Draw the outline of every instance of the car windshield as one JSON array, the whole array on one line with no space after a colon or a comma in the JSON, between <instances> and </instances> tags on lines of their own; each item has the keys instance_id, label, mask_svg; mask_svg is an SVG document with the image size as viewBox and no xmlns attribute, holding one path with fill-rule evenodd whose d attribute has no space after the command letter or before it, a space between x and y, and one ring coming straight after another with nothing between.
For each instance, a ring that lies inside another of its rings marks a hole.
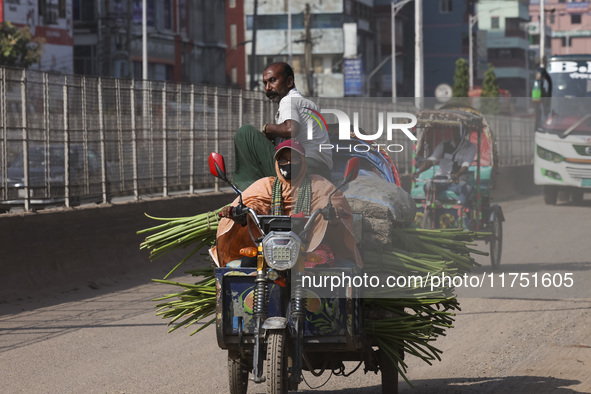
<instances>
[{"instance_id":1,"label":"car windshield","mask_svg":"<svg viewBox=\"0 0 591 394\"><path fill-rule=\"evenodd\" d=\"M53 167L64 167L64 149L60 147L49 147L49 160L47 160L47 156L43 147L29 147L29 168L39 168L48 166ZM23 155L21 152L13 162L12 167L17 168L23 168Z\"/></svg>"},{"instance_id":2,"label":"car windshield","mask_svg":"<svg viewBox=\"0 0 591 394\"><path fill-rule=\"evenodd\" d=\"M548 72L552 81L552 95L550 107L542 127L548 132L561 134L572 126L576 125L574 129L569 132L569 134L589 135L591 132L591 117L588 116L591 102L591 60L561 60L549 61Z\"/></svg>"},{"instance_id":3,"label":"car windshield","mask_svg":"<svg viewBox=\"0 0 591 394\"><path fill-rule=\"evenodd\" d=\"M548 70L552 80L552 97L591 97L591 61L553 61L549 63Z\"/></svg>"}]
</instances>

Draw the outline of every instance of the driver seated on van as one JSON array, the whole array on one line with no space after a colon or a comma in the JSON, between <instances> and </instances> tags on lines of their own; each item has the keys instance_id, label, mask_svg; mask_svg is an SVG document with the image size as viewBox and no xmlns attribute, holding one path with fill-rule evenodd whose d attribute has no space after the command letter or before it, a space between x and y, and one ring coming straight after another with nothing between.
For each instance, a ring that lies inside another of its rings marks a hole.
<instances>
[{"instance_id":1,"label":"driver seated on van","mask_svg":"<svg viewBox=\"0 0 591 394\"><path fill-rule=\"evenodd\" d=\"M333 184L320 175L308 174L304 148L297 140L289 139L278 145L274 156L276 176L262 178L255 182L242 193L243 203L260 215L277 215L308 216L314 211L327 205L329 195L336 189ZM313 252L323 258L321 263L332 265L336 260L349 261L354 265L361 266L361 258L353 236L352 210L345 196L338 190L331 199L337 218L328 222L320 216L316 220L315 224L307 237L306 252ZM237 197L231 205L223 208L220 214L222 218L217 229L217 245L209 251L217 266L241 266L256 265L256 260L250 261L240 255L240 250L246 247L255 246L248 231L248 226L252 226L253 234L257 231L253 224L239 223L232 219L232 209L240 203ZM315 264L306 263L307 267Z\"/></svg>"},{"instance_id":2,"label":"driver seated on van","mask_svg":"<svg viewBox=\"0 0 591 394\"><path fill-rule=\"evenodd\" d=\"M457 203L461 205L465 205L473 188L466 181L465 177L471 164L474 160L477 149L477 147L465 137L463 129L455 128L452 131L452 139L443 141L436 146L432 154L422 163L420 167L413 175L413 179L418 179L419 175L430 168L438 162L439 164L434 177L435 180L450 180L453 182L447 183L438 183L431 180L427 181L425 185L425 192L426 196L431 196L434 187L436 196L443 191L450 190L458 195Z\"/></svg>"}]
</instances>

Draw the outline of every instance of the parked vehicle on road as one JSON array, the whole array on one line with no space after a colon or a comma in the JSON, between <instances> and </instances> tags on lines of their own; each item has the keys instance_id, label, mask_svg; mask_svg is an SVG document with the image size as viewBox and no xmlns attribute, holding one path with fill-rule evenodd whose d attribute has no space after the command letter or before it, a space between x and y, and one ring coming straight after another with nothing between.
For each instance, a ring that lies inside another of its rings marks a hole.
<instances>
[{"instance_id":1,"label":"parked vehicle on road","mask_svg":"<svg viewBox=\"0 0 591 394\"><path fill-rule=\"evenodd\" d=\"M30 205L36 209L64 204L67 184L71 198L70 205L76 205L85 202L101 202L101 165L100 158L96 152L82 144L70 144L67 159L69 172L66 183L66 152L63 144L30 144L28 148L27 164L25 167L25 155L21 151L8 166L6 173L6 182L0 182L7 186L6 198L0 202L0 207L7 209L13 207L24 206L28 189Z\"/></svg>"},{"instance_id":2,"label":"parked vehicle on road","mask_svg":"<svg viewBox=\"0 0 591 394\"><path fill-rule=\"evenodd\" d=\"M534 171L534 183L543 187L544 200L547 205L555 205L560 191L568 193L573 202L580 202L586 192L591 192L591 116L589 109L591 102L591 55L561 55L550 57L546 68L541 68L537 73L532 96L536 106L536 117Z\"/></svg>"}]
</instances>

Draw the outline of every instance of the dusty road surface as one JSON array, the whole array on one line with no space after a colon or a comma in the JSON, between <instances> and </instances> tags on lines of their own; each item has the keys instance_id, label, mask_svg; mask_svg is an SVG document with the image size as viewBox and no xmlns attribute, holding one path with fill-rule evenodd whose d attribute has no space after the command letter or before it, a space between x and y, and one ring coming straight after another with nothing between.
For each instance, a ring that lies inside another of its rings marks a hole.
<instances>
[{"instance_id":1,"label":"dusty road surface","mask_svg":"<svg viewBox=\"0 0 591 394\"><path fill-rule=\"evenodd\" d=\"M526 274L531 281L534 273L549 272L563 278L570 272L575 284L565 298L565 288L528 288L525 294L510 288L495 288L491 297L483 298L473 291L459 290L462 311L457 314L455 327L436 343L443 352L442 360L431 366L408 357L408 376L414 384L414 390L400 381L401 392L415 393L591 393L591 244L591 201L587 200L580 206L565 204L553 207L544 206L541 196L501 203L506 217L504 229L503 270L494 274ZM0 305L0 393L227 393L227 376L224 351L218 349L212 326L192 338L184 331L167 334L165 323L155 315L151 299L168 292L168 286L148 283L150 278L163 276L162 262L147 264L146 271L133 277L125 277L47 292ZM358 372L347 378L334 376L322 387L312 391L303 383L299 392L365 394L381 392L379 376ZM316 379L306 373L306 381L313 387L323 385L328 375ZM490 272L490 265L484 257L478 273ZM265 388L251 383L249 393L263 393ZM347 364L348 371L357 364Z\"/></svg>"}]
</instances>

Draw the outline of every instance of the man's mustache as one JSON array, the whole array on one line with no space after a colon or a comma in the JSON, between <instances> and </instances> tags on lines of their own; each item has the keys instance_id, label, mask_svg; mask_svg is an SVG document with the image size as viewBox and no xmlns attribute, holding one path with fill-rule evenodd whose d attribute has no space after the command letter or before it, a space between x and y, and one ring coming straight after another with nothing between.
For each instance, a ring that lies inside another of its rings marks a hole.
<instances>
[{"instance_id":1,"label":"man's mustache","mask_svg":"<svg viewBox=\"0 0 591 394\"><path fill-rule=\"evenodd\" d=\"M268 98L272 98L279 95L278 94L276 91L269 91L265 93Z\"/></svg>"}]
</instances>

